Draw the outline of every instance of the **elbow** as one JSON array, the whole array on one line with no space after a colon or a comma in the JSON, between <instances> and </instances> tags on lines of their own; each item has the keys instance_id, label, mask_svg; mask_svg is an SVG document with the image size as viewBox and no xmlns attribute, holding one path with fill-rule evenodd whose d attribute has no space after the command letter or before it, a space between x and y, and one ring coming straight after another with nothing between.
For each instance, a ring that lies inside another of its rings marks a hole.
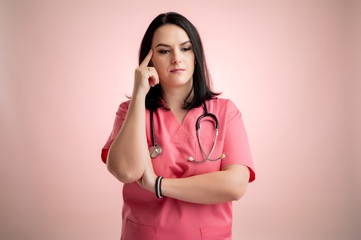
<instances>
[{"instance_id":1,"label":"elbow","mask_svg":"<svg viewBox=\"0 0 361 240\"><path fill-rule=\"evenodd\" d=\"M142 176L142 174L137 171L138 172L132 171L120 171L119 168L117 168L109 164L107 167L108 171L117 179L121 182L124 183L130 183L139 180Z\"/></svg>"},{"instance_id":2,"label":"elbow","mask_svg":"<svg viewBox=\"0 0 361 240\"><path fill-rule=\"evenodd\" d=\"M128 168L112 162L108 157L107 162L107 168L110 173L118 180L123 183L130 183L138 180L142 177L143 173L142 173L141 169L136 169L132 170Z\"/></svg>"},{"instance_id":3,"label":"elbow","mask_svg":"<svg viewBox=\"0 0 361 240\"><path fill-rule=\"evenodd\" d=\"M246 188L247 186L243 184L242 185L238 185L233 188L230 192L230 196L232 201L237 201L241 199L244 195L246 191Z\"/></svg>"},{"instance_id":4,"label":"elbow","mask_svg":"<svg viewBox=\"0 0 361 240\"><path fill-rule=\"evenodd\" d=\"M236 201L240 200L243 196L245 192L238 191L234 191L236 192L232 194L232 201Z\"/></svg>"},{"instance_id":5,"label":"elbow","mask_svg":"<svg viewBox=\"0 0 361 240\"><path fill-rule=\"evenodd\" d=\"M118 180L123 183L130 183L136 181L140 179L142 175L140 174L134 174L130 172L122 172L115 170L111 168L108 168L108 171Z\"/></svg>"},{"instance_id":6,"label":"elbow","mask_svg":"<svg viewBox=\"0 0 361 240\"><path fill-rule=\"evenodd\" d=\"M248 185L249 179L249 171L247 167L242 165L240 166L230 166L227 170L231 171L233 173L230 181L228 181L233 183L229 185L228 193L232 201L237 201L241 199L245 193Z\"/></svg>"}]
</instances>

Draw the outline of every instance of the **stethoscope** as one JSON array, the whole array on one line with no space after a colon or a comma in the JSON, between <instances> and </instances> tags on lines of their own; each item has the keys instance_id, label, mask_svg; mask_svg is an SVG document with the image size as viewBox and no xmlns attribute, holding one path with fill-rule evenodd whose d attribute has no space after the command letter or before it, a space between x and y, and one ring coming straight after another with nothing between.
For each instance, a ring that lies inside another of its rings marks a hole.
<instances>
[{"instance_id":1,"label":"stethoscope","mask_svg":"<svg viewBox=\"0 0 361 240\"><path fill-rule=\"evenodd\" d=\"M223 154L219 157L215 159L211 159L210 157L212 154L214 150L216 144L218 133L218 126L219 126L217 117L213 114L208 112L205 102L203 102L205 113L198 117L198 118L196 122L196 129L198 141L200 147L202 152L205 157L205 159L201 161L196 161L198 160L193 159L193 157L189 157L188 160L197 163L202 163L208 160L211 161L217 161L225 157L225 154ZM214 119L216 132L215 130L215 135L211 151L210 151L209 155L206 154L202 146L200 136L200 123L202 118L206 117L208 116ZM149 149L150 157L154 158L158 156L162 153L162 147L159 145L155 143L154 125L153 120L153 112L151 109L150 114L151 127L152 137L152 145Z\"/></svg>"}]
</instances>

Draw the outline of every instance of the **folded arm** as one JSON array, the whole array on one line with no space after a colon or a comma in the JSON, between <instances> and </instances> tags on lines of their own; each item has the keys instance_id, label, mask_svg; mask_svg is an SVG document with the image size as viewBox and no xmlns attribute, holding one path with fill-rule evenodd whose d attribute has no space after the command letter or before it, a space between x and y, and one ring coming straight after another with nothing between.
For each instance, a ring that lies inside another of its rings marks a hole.
<instances>
[{"instance_id":1,"label":"folded arm","mask_svg":"<svg viewBox=\"0 0 361 240\"><path fill-rule=\"evenodd\" d=\"M162 180L161 189L163 195L169 197L184 201L202 204L210 204L221 203L238 200L242 197L246 190L248 184L250 173L247 166L236 164L235 164L224 167L219 171L202 174L184 178L165 178ZM138 183L143 187L155 193L155 182L156 176L148 164L148 166L142 179Z\"/></svg>"}]
</instances>

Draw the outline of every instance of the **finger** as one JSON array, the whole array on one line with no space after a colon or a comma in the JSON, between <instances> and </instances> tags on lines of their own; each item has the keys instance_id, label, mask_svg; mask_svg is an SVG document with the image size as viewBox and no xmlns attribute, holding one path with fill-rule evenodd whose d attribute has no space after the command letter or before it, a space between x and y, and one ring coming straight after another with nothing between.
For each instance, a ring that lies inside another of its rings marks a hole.
<instances>
[{"instance_id":1,"label":"finger","mask_svg":"<svg viewBox=\"0 0 361 240\"><path fill-rule=\"evenodd\" d=\"M149 85L153 87L154 86L157 84L159 84L159 77L157 73L153 68L149 73L148 76Z\"/></svg>"},{"instance_id":2,"label":"finger","mask_svg":"<svg viewBox=\"0 0 361 240\"><path fill-rule=\"evenodd\" d=\"M148 66L149 63L151 59L153 54L153 50L151 48L149 52L147 55L139 66L141 67L145 67Z\"/></svg>"}]
</instances>

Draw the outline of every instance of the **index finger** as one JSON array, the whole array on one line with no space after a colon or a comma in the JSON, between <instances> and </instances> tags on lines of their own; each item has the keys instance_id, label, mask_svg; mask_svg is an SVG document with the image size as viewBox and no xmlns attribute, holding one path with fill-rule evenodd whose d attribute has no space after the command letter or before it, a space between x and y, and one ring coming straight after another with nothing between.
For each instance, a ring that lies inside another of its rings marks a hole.
<instances>
[{"instance_id":1,"label":"index finger","mask_svg":"<svg viewBox=\"0 0 361 240\"><path fill-rule=\"evenodd\" d=\"M151 48L149 52L147 55L139 66L142 67L147 67L151 59L153 54L153 50Z\"/></svg>"}]
</instances>

